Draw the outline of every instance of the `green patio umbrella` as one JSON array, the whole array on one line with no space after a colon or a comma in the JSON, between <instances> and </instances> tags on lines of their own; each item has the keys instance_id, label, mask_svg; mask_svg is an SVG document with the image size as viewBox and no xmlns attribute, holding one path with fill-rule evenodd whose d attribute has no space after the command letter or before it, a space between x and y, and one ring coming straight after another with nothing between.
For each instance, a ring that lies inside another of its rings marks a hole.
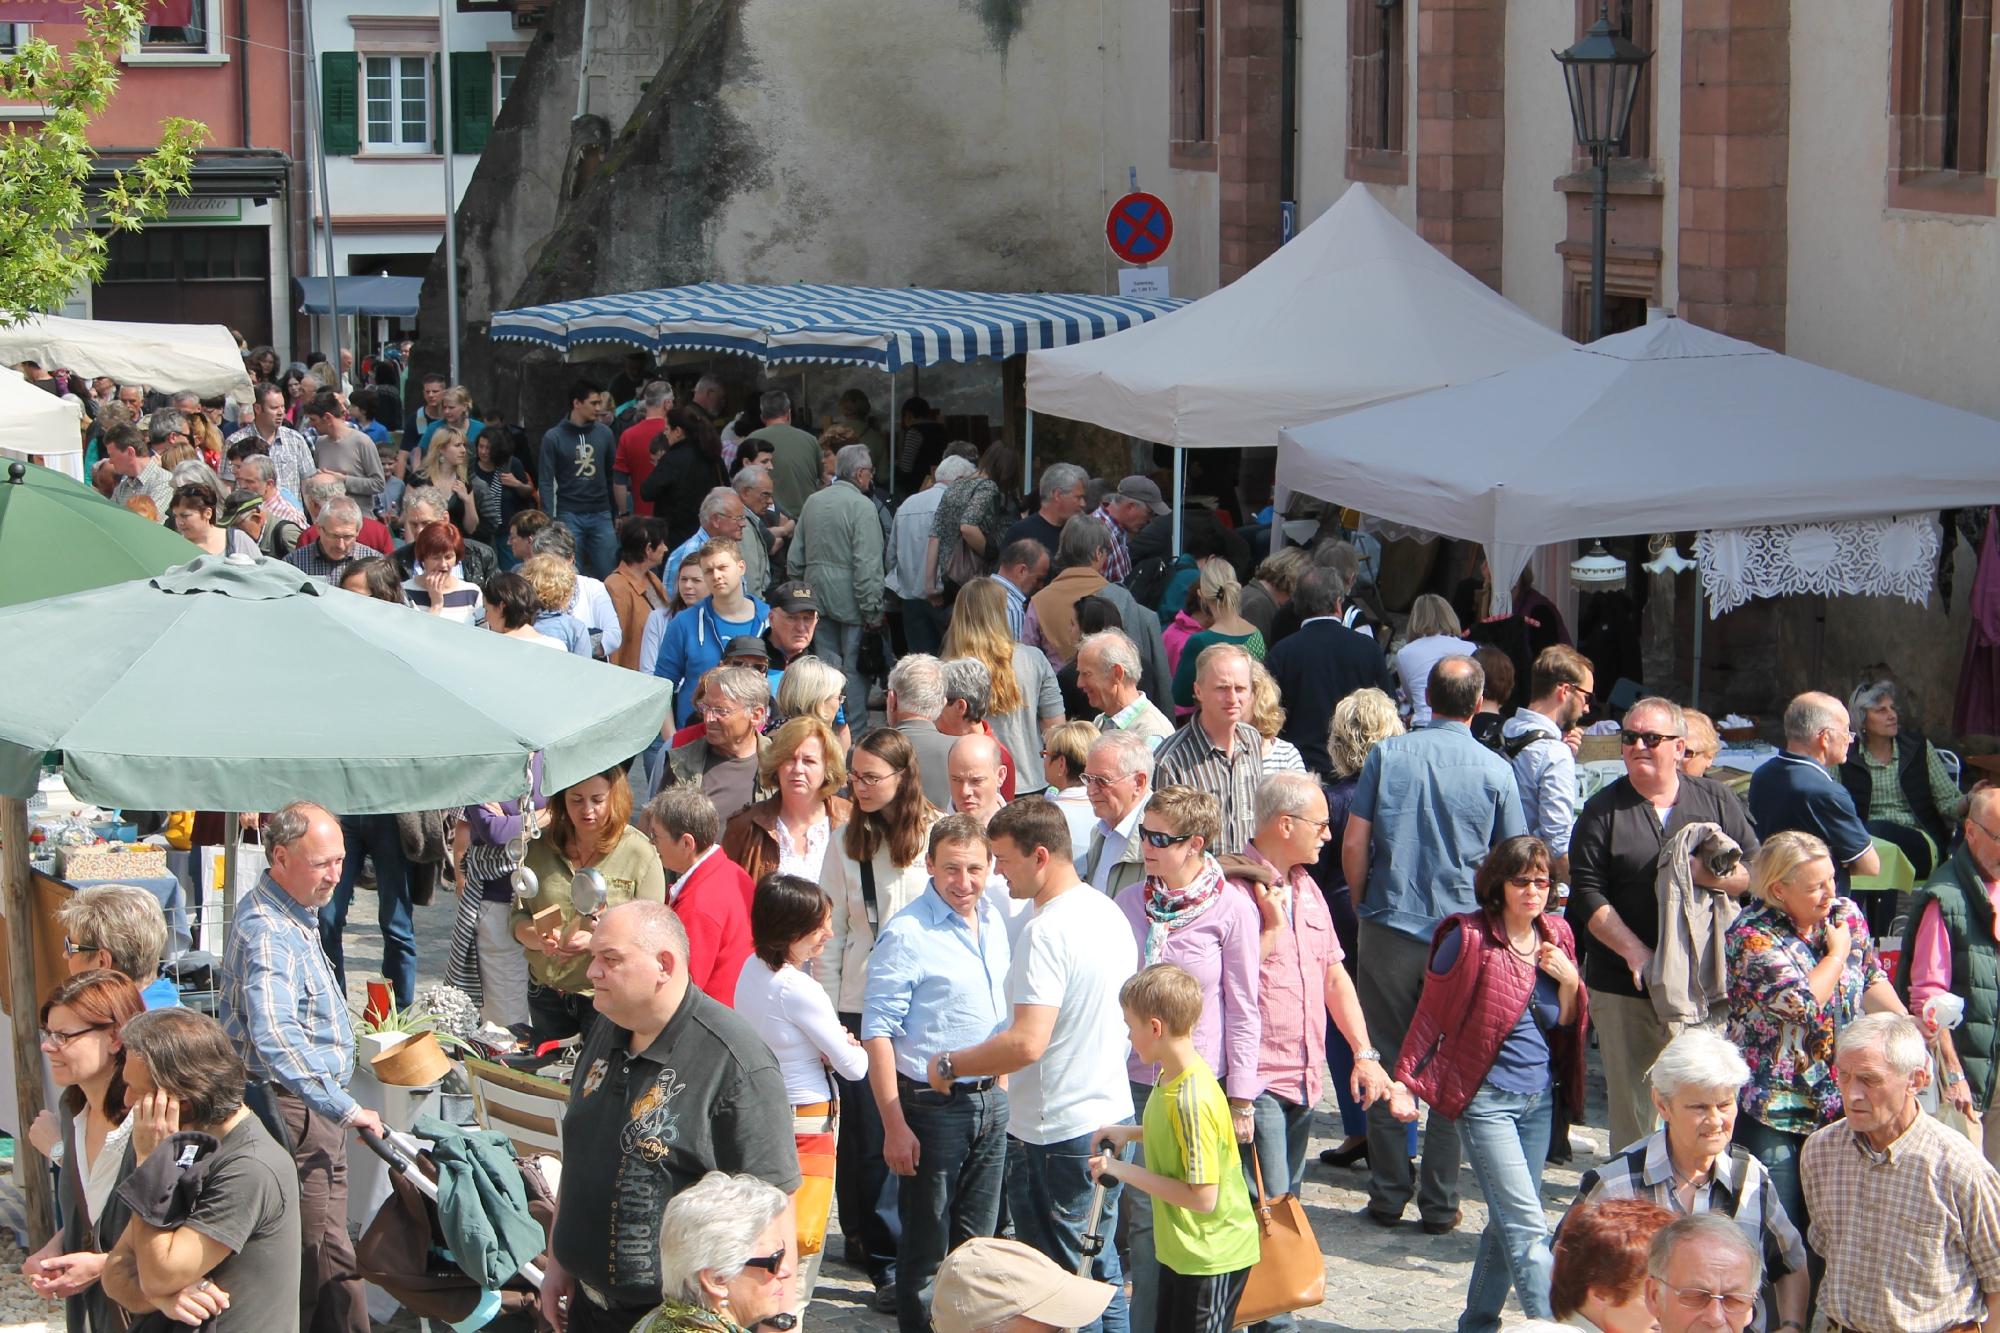
<instances>
[{"instance_id":1,"label":"green patio umbrella","mask_svg":"<svg viewBox=\"0 0 2000 1333\"><path fill-rule=\"evenodd\" d=\"M558 789L635 756L657 736L670 708L668 684L651 677L338 590L279 560L203 556L163 575L0 610L0 679L32 685L0 696L0 796L25 798L35 790L43 754L60 749L67 785L76 796L106 807L266 811L307 798L343 815L446 808L523 795L530 755L543 753L545 789ZM221 708L187 687L223 680Z\"/></svg>"},{"instance_id":2,"label":"green patio umbrella","mask_svg":"<svg viewBox=\"0 0 2000 1333\"><path fill-rule=\"evenodd\" d=\"M91 489L51 469L20 461L9 461L0 480L0 608L151 576L195 558L201 551L176 533L110 502Z\"/></svg>"}]
</instances>

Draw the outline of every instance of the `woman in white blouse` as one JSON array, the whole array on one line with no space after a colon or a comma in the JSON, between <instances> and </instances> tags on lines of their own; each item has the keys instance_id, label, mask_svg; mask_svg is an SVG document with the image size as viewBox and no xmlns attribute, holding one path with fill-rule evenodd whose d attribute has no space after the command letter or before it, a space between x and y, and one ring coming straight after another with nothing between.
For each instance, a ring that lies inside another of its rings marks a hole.
<instances>
[{"instance_id":1,"label":"woman in white blouse","mask_svg":"<svg viewBox=\"0 0 2000 1333\"><path fill-rule=\"evenodd\" d=\"M124 1022L144 1010L140 992L129 977L105 968L72 975L56 988L41 1010L41 1046L56 1084L64 1088L59 1116L43 1111L30 1128L29 1139L46 1156L61 1157L59 1200L64 1221L62 1229L22 1265L36 1292L47 1299L64 1299L71 1333L104 1333L123 1325L112 1321L99 1279L109 1250L123 1229L130 1211L113 1199L114 1188L123 1179L131 1125L123 1076L124 1052L118 1033Z\"/></svg>"},{"instance_id":2,"label":"woman in white blouse","mask_svg":"<svg viewBox=\"0 0 2000 1333\"><path fill-rule=\"evenodd\" d=\"M831 942L817 969L819 981L840 1014L857 1032L867 980L868 960L881 925L922 894L929 880L925 862L929 830L940 815L925 797L915 749L902 733L886 726L866 733L855 746L848 762L854 808L824 877L832 901Z\"/></svg>"},{"instance_id":3,"label":"woman in white blouse","mask_svg":"<svg viewBox=\"0 0 2000 1333\"><path fill-rule=\"evenodd\" d=\"M832 1201L838 1098L832 1075L851 1080L865 1076L868 1061L856 1037L844 1029L826 992L803 970L823 952L830 937L831 902L814 880L776 871L758 881L750 914L754 957L745 963L736 987L734 1009L769 1046L779 1066L794 1116L794 1130L802 1183L795 1197L799 1251L794 1313L802 1314L814 1290Z\"/></svg>"}]
</instances>

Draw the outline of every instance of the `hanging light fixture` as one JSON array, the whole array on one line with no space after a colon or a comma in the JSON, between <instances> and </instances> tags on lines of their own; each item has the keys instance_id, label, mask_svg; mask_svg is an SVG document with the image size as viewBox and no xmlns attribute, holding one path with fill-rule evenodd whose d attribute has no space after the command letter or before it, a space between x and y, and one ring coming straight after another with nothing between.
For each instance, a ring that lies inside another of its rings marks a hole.
<instances>
[{"instance_id":1,"label":"hanging light fixture","mask_svg":"<svg viewBox=\"0 0 2000 1333\"><path fill-rule=\"evenodd\" d=\"M1572 582L1587 590L1600 592L1616 590L1624 586L1627 573L1626 562L1606 550L1601 540L1593 541L1589 551L1569 564L1569 572Z\"/></svg>"},{"instance_id":2,"label":"hanging light fixture","mask_svg":"<svg viewBox=\"0 0 2000 1333\"><path fill-rule=\"evenodd\" d=\"M1697 567L1697 562L1681 554L1673 534L1657 534L1648 540L1652 558L1641 567L1647 574L1678 574Z\"/></svg>"}]
</instances>

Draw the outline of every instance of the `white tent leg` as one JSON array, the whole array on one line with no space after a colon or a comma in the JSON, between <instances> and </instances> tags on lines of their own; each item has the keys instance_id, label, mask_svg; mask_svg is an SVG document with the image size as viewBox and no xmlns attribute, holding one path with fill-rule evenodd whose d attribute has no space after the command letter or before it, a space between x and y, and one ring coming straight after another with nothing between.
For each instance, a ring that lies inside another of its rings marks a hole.
<instances>
[{"instance_id":1,"label":"white tent leg","mask_svg":"<svg viewBox=\"0 0 2000 1333\"><path fill-rule=\"evenodd\" d=\"M1289 487L1274 483L1272 506L1272 521L1269 534L1268 553L1275 556L1283 551L1286 541L1284 530L1284 517L1289 505L1291 494Z\"/></svg>"},{"instance_id":2,"label":"white tent leg","mask_svg":"<svg viewBox=\"0 0 2000 1333\"><path fill-rule=\"evenodd\" d=\"M1172 483L1172 552L1176 558L1182 553L1184 492L1185 484L1185 450L1177 447L1173 449Z\"/></svg>"},{"instance_id":3,"label":"white tent leg","mask_svg":"<svg viewBox=\"0 0 2000 1333\"><path fill-rule=\"evenodd\" d=\"M1694 617L1692 658L1693 662L1690 697L1692 706L1700 710L1704 638L1704 627L1703 592L1700 572L1698 568L1695 572L1693 602L1693 613Z\"/></svg>"},{"instance_id":4,"label":"white tent leg","mask_svg":"<svg viewBox=\"0 0 2000 1333\"><path fill-rule=\"evenodd\" d=\"M1034 455L1034 415L1031 409L1024 409L1024 479L1029 486L1035 486Z\"/></svg>"}]
</instances>

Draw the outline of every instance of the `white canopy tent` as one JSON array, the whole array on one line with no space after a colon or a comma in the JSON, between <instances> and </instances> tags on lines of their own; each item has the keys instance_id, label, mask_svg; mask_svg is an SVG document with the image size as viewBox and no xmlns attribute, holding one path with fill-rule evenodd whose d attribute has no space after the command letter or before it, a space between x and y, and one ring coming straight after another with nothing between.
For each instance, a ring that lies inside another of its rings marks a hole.
<instances>
[{"instance_id":1,"label":"white canopy tent","mask_svg":"<svg viewBox=\"0 0 2000 1333\"><path fill-rule=\"evenodd\" d=\"M2000 421L1885 388L1671 318L1487 378L1282 432L1277 484L1384 519L1485 544L1496 592L1509 589L1536 545L1585 538L1873 518L2000 502Z\"/></svg>"},{"instance_id":2,"label":"white canopy tent","mask_svg":"<svg viewBox=\"0 0 2000 1333\"><path fill-rule=\"evenodd\" d=\"M74 319L37 314L10 326L0 326L0 365L14 366L29 359L48 369L67 368L87 376L107 375L123 383L136 383L163 392L189 391L206 396L238 392L248 395L250 385L240 351L226 327L218 325L138 323Z\"/></svg>"},{"instance_id":3,"label":"white canopy tent","mask_svg":"<svg viewBox=\"0 0 2000 1333\"><path fill-rule=\"evenodd\" d=\"M76 401L55 396L33 385L12 368L0 367L0 455L39 462L81 481L83 446L81 430L82 410Z\"/></svg>"},{"instance_id":4,"label":"white canopy tent","mask_svg":"<svg viewBox=\"0 0 2000 1333\"><path fill-rule=\"evenodd\" d=\"M1363 186L1351 186L1327 212L1242 278L1205 297L1137 328L1090 343L1029 354L1026 397L1031 410L1088 422L1178 449L1271 447L1282 429L1397 397L1490 376L1573 346L1455 264L1403 224Z\"/></svg>"}]
</instances>

